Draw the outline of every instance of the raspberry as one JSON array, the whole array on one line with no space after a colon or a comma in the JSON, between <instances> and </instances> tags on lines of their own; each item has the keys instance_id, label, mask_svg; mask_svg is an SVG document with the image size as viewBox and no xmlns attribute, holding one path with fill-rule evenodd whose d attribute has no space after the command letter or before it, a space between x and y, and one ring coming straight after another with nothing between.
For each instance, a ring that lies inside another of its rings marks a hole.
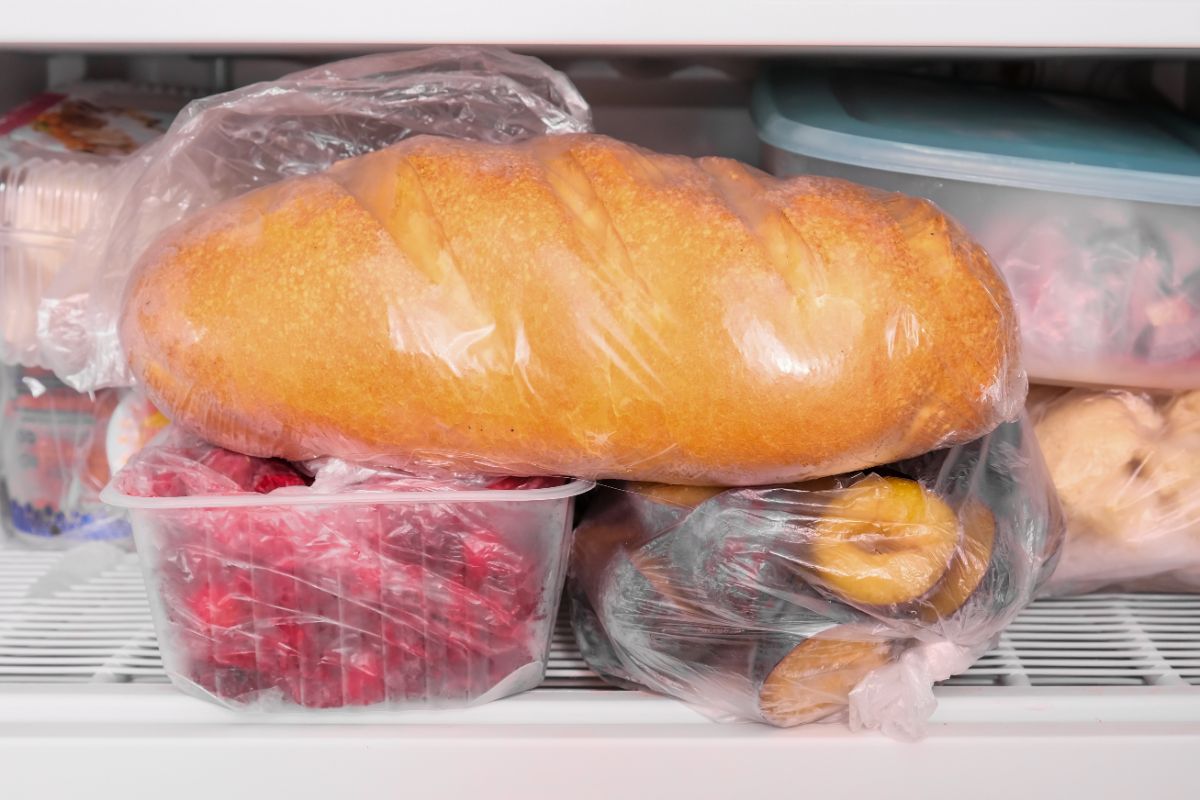
<instances>
[{"instance_id":1,"label":"raspberry","mask_svg":"<svg viewBox=\"0 0 1200 800\"><path fill-rule=\"evenodd\" d=\"M539 477L533 478L511 477L500 477L487 484L487 488L493 490L538 489L559 486L566 483L566 479L554 477Z\"/></svg>"},{"instance_id":2,"label":"raspberry","mask_svg":"<svg viewBox=\"0 0 1200 800\"><path fill-rule=\"evenodd\" d=\"M300 486L306 483L302 476L289 468L288 471L271 471L263 472L257 475L251 488L255 493L266 494L286 486Z\"/></svg>"},{"instance_id":3,"label":"raspberry","mask_svg":"<svg viewBox=\"0 0 1200 800\"><path fill-rule=\"evenodd\" d=\"M201 628L208 629L225 629L234 627L246 618L246 608L247 604L244 593L240 597L232 586L211 585L202 588L191 595L186 602L186 607Z\"/></svg>"},{"instance_id":4,"label":"raspberry","mask_svg":"<svg viewBox=\"0 0 1200 800\"><path fill-rule=\"evenodd\" d=\"M213 448L198 460L199 464L206 467L216 474L231 479L239 488L246 489L250 487L255 469L254 458L218 448Z\"/></svg>"}]
</instances>

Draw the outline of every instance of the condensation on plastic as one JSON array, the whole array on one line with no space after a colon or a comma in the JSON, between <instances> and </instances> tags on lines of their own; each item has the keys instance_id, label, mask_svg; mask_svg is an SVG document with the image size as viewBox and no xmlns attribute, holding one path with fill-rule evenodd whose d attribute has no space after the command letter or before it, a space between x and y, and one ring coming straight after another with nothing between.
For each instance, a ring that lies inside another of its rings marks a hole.
<instances>
[{"instance_id":1,"label":"condensation on plastic","mask_svg":"<svg viewBox=\"0 0 1200 800\"><path fill-rule=\"evenodd\" d=\"M1122 386L1174 390L1200 388L1200 226L1196 226L1197 208L1083 196L886 171L802 156L767 146L766 162L777 174L823 174L931 199L959 220L987 250L1010 286L1020 321L1023 364L1032 381L1069 385Z\"/></svg>"},{"instance_id":2,"label":"condensation on plastic","mask_svg":"<svg viewBox=\"0 0 1200 800\"><path fill-rule=\"evenodd\" d=\"M550 479L468 478L440 482L379 471L361 473L339 462L320 462L314 483L287 462L252 458L217 448L172 428L135 456L106 489L102 499L129 510L150 596L165 667L175 686L229 707L260 711L367 706L387 708L472 705L535 687L543 676L567 559L574 498L591 484Z\"/></svg>"},{"instance_id":3,"label":"condensation on plastic","mask_svg":"<svg viewBox=\"0 0 1200 800\"><path fill-rule=\"evenodd\" d=\"M586 661L606 678L682 698L717 717L755 720L781 726L842 719L901 738L918 738L934 706L932 684L968 667L1028 601L1053 567L1063 531L1057 499L1027 422L1007 423L982 440L876 470L790 486L721 490L627 484L596 491L576 534L569 579L573 623Z\"/></svg>"},{"instance_id":4,"label":"condensation on plastic","mask_svg":"<svg viewBox=\"0 0 1200 800\"><path fill-rule=\"evenodd\" d=\"M0 514L3 525L22 544L33 548L59 549L100 541L131 547L130 526L124 514L101 503L98 495L111 476L105 441L110 419L121 398L121 390L104 390L90 395L73 391L45 369L0 364L0 498L4 502Z\"/></svg>"},{"instance_id":5,"label":"condensation on plastic","mask_svg":"<svg viewBox=\"0 0 1200 800\"><path fill-rule=\"evenodd\" d=\"M337 62L192 102L177 118L167 134L122 163L105 188L99 208L39 308L38 335L46 362L69 384L81 390L132 383L118 340L117 323L126 282L140 254L159 234L191 213L281 179L318 172L338 161L376 150L418 133L505 143L538 134L588 131L591 111L567 78L537 60L493 48L440 47L414 51L374 55Z\"/></svg>"},{"instance_id":6,"label":"condensation on plastic","mask_svg":"<svg viewBox=\"0 0 1200 800\"><path fill-rule=\"evenodd\" d=\"M1160 397L1126 391L1056 390L1037 386L1030 396L1028 411L1061 499L1067 525L1061 561L1044 590L1049 595L1068 595L1100 590L1200 592L1200 391Z\"/></svg>"}]
</instances>

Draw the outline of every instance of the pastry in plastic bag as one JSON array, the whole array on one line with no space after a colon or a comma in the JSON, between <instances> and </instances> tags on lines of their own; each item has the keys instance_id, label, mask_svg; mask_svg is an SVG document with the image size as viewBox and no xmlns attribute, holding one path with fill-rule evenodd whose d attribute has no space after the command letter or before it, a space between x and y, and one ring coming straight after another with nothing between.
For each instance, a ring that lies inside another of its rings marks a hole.
<instances>
[{"instance_id":1,"label":"pastry in plastic bag","mask_svg":"<svg viewBox=\"0 0 1200 800\"><path fill-rule=\"evenodd\" d=\"M1015 319L1006 289L981 249L929 203L826 179L776 179L733 161L659 155L605 137L563 134L504 145L419 136L306 177L277 183L186 219L147 250L129 283L120 334L131 368L150 397L175 421L213 442L249 454L301 460L323 455L411 470L620 478L689 484L754 485L841 473L976 439L1019 411L1026 385L1018 363Z\"/></svg>"},{"instance_id":2,"label":"pastry in plastic bag","mask_svg":"<svg viewBox=\"0 0 1200 800\"><path fill-rule=\"evenodd\" d=\"M1068 525L1062 558L1045 591L1054 594L1071 594L1104 589L1163 591L1200 591L1200 392L1190 392L1166 399L1125 391L1039 390L1031 394L1029 412L1061 500Z\"/></svg>"},{"instance_id":3,"label":"pastry in plastic bag","mask_svg":"<svg viewBox=\"0 0 1200 800\"><path fill-rule=\"evenodd\" d=\"M683 698L714 714L788 726L850 715L854 724L904 736L918 735L932 707L931 684L966 668L1028 601L1053 566L1063 527L1058 502L1034 441L1022 424L1012 423L973 443L863 473L786 486L681 493L632 484L597 491L577 531L570 576L574 628L587 662L607 678Z\"/></svg>"}]
</instances>

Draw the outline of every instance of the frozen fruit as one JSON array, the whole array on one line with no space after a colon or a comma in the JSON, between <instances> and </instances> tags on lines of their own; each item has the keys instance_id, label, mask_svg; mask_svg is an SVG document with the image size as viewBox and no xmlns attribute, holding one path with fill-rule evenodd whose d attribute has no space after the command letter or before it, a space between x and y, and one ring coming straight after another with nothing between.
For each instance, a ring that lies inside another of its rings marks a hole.
<instances>
[{"instance_id":1,"label":"frozen fruit","mask_svg":"<svg viewBox=\"0 0 1200 800\"><path fill-rule=\"evenodd\" d=\"M490 690L517 669L543 658L548 624L544 605L552 574L537 538L514 542L499 531L537 530L536 504L438 503L434 497L424 503L344 503L181 509L158 516L153 568L182 676L219 698L233 703L284 702L315 709L380 703L470 701ZM120 487L130 493L155 496L263 494L309 482L292 464L233 453L178 436L139 454L118 478ZM542 488L562 484L560 479L444 481L440 488L465 490ZM369 485L372 490L404 491L405 477L392 473ZM439 485L426 478L414 483L420 491L435 491Z\"/></svg>"}]
</instances>

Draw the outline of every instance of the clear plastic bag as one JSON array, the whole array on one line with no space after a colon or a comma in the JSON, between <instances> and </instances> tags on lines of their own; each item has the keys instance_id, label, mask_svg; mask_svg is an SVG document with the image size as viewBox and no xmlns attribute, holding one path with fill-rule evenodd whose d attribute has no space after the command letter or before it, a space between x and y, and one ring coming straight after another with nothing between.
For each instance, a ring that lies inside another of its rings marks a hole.
<instances>
[{"instance_id":1,"label":"clear plastic bag","mask_svg":"<svg viewBox=\"0 0 1200 800\"><path fill-rule=\"evenodd\" d=\"M495 48L437 47L422 50L374 55L337 62L193 102L184 109L166 135L123 162L103 191L102 199L72 255L49 290L39 310L38 334L45 361L70 385L82 391L133 383L118 342L117 323L126 282L142 251L167 228L196 211L280 179L319 172L338 161L381 148L415 134L430 134L503 143L541 133L581 132L590 129L590 110L568 79L540 61Z\"/></svg>"},{"instance_id":2,"label":"clear plastic bag","mask_svg":"<svg viewBox=\"0 0 1200 800\"><path fill-rule=\"evenodd\" d=\"M59 372L88 386L135 376L147 396L175 422L214 444L251 455L302 461L325 456L414 472L555 475L755 486L842 473L973 440L1021 413L1026 385L1019 361L1016 318L1006 287L981 248L930 203L824 179L778 180L733 161L658 155L606 137L585 134L587 111L564 79L537 62L453 49L453 64L476 57L483 66L449 102L426 55L395 81L375 62L352 61L194 104L151 153L96 252L110 268L95 291L41 307ZM408 137L384 149L379 124L397 139L418 129L449 135ZM420 126L391 103L398 97L416 104ZM516 83L502 74L520 67L539 77ZM124 295L119 332L113 317L120 286ZM387 111L386 124L362 121L377 110Z\"/></svg>"},{"instance_id":3,"label":"clear plastic bag","mask_svg":"<svg viewBox=\"0 0 1200 800\"><path fill-rule=\"evenodd\" d=\"M1124 391L1064 390L1038 387L1031 393L1028 408L1051 475L1058 489L1066 521L1066 534L1061 562L1045 588L1046 594L1065 595L1101 590L1200 592L1200 390L1167 397Z\"/></svg>"},{"instance_id":4,"label":"clear plastic bag","mask_svg":"<svg viewBox=\"0 0 1200 800\"><path fill-rule=\"evenodd\" d=\"M366 706L469 706L536 686L542 679L565 571L574 497L590 485L549 478L462 478L438 481L325 461L299 468L286 462L254 458L220 449L173 428L134 457L105 490L104 500L128 509L154 612L158 640L169 677L180 689L233 708L265 711Z\"/></svg>"},{"instance_id":5,"label":"clear plastic bag","mask_svg":"<svg viewBox=\"0 0 1200 800\"><path fill-rule=\"evenodd\" d=\"M586 661L605 677L681 698L713 714L786 726L850 716L851 723L906 738L918 736L933 707L932 684L968 667L1024 605L1052 568L1063 530L1058 503L1034 440L1023 423L1009 423L976 442L872 471L795 485L734 490L628 485L596 492L577 531L569 580L574 628Z\"/></svg>"}]
</instances>

